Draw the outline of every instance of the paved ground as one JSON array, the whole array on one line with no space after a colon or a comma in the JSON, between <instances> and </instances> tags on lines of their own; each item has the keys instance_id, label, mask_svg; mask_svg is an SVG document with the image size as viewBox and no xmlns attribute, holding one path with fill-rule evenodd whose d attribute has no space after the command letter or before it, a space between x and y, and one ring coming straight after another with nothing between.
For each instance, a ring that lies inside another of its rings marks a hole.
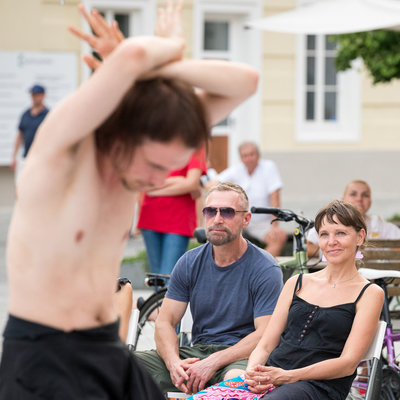
<instances>
[{"instance_id":1,"label":"paved ground","mask_svg":"<svg viewBox=\"0 0 400 400\"><path fill-rule=\"evenodd\" d=\"M8 290L6 274L6 268L5 255L7 234L12 212L11 208L0 208L0 334L2 334L7 317L7 306ZM133 256L145 248L141 237L137 237L129 239L123 256ZM140 296L146 298L153 292L149 290L134 290L134 300ZM2 341L2 335L0 341L0 346ZM0 355L1 353L1 345L0 347Z\"/></svg>"}]
</instances>

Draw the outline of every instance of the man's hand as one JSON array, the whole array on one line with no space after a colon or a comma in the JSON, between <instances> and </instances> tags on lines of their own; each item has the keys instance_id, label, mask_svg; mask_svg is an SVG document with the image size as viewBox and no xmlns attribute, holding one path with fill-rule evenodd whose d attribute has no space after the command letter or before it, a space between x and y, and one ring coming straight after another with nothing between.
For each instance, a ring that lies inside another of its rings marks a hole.
<instances>
[{"instance_id":1,"label":"man's hand","mask_svg":"<svg viewBox=\"0 0 400 400\"><path fill-rule=\"evenodd\" d=\"M199 362L199 358L186 358L188 359L180 360L173 364L170 369L170 375L172 383L180 390L188 394L192 394L186 383L189 379L189 375L185 372L195 363Z\"/></svg>"},{"instance_id":2,"label":"man's hand","mask_svg":"<svg viewBox=\"0 0 400 400\"><path fill-rule=\"evenodd\" d=\"M89 13L87 13L83 5L78 5L79 9L82 15L88 23L94 33L95 34L88 34L72 26L68 27L69 31L89 44L104 60L124 39L123 33L119 30L118 23L114 20L110 26L102 15L98 11L94 9ZM90 68L95 69L102 63L91 55L85 55L84 59Z\"/></svg>"},{"instance_id":3,"label":"man's hand","mask_svg":"<svg viewBox=\"0 0 400 400\"><path fill-rule=\"evenodd\" d=\"M218 369L212 355L191 365L186 371L189 376L189 378L186 384L187 387L191 393L196 393L204 388L207 382L208 382Z\"/></svg>"},{"instance_id":4,"label":"man's hand","mask_svg":"<svg viewBox=\"0 0 400 400\"><path fill-rule=\"evenodd\" d=\"M158 17L155 29L155 35L158 36L168 38L175 38L183 40L182 15L183 4L183 0L178 0L175 5L173 0L168 0L166 8L158 8Z\"/></svg>"},{"instance_id":5,"label":"man's hand","mask_svg":"<svg viewBox=\"0 0 400 400\"><path fill-rule=\"evenodd\" d=\"M172 61L180 61L183 57L183 51L185 47L185 41L183 35L182 18L183 0L178 0L175 5L174 0L167 0L166 8L158 8L158 16L155 29L155 36L161 37L173 40L181 47L181 55ZM140 77L144 80L151 79L159 75L158 69L150 71Z\"/></svg>"}]
</instances>

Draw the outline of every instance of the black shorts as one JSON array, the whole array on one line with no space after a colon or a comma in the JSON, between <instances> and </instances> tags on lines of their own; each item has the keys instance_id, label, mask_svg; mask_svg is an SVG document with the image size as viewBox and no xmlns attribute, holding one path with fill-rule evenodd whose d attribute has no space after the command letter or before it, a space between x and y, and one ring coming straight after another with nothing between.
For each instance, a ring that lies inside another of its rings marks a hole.
<instances>
[{"instance_id":1,"label":"black shorts","mask_svg":"<svg viewBox=\"0 0 400 400\"><path fill-rule=\"evenodd\" d=\"M143 400L147 399L164 400L163 395L149 374L137 362L134 356L119 338L118 333L119 321L99 328L66 332L10 316L4 332L3 350L0 368L0 400L129 400Z\"/></svg>"}]
</instances>

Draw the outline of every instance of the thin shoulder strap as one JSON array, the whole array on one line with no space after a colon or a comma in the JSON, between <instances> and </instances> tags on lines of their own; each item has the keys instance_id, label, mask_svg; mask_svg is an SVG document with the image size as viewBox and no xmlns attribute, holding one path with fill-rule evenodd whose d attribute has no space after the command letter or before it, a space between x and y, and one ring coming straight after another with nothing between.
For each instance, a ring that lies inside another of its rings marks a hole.
<instances>
[{"instance_id":1,"label":"thin shoulder strap","mask_svg":"<svg viewBox=\"0 0 400 400\"><path fill-rule=\"evenodd\" d=\"M302 284L302 278L303 274L299 274L295 287L294 291L293 296L299 291L301 290Z\"/></svg>"},{"instance_id":2,"label":"thin shoulder strap","mask_svg":"<svg viewBox=\"0 0 400 400\"><path fill-rule=\"evenodd\" d=\"M370 282L366 284L362 289L360 293L354 303L355 304L357 303L362 296L365 291L372 283L373 282Z\"/></svg>"}]
</instances>

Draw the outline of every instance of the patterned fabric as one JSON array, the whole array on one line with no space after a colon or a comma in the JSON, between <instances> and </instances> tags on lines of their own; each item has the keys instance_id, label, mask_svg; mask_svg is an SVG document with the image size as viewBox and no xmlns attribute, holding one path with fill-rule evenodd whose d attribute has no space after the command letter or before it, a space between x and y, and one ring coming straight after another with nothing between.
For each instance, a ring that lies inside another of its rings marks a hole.
<instances>
[{"instance_id":1,"label":"patterned fabric","mask_svg":"<svg viewBox=\"0 0 400 400\"><path fill-rule=\"evenodd\" d=\"M264 394L272 390L272 389L265 392L259 394L253 393L249 390L248 385L244 383L244 376L242 375L235 378L221 382L215 385L209 387L189 397L187 400L257 400L261 398Z\"/></svg>"}]
</instances>

